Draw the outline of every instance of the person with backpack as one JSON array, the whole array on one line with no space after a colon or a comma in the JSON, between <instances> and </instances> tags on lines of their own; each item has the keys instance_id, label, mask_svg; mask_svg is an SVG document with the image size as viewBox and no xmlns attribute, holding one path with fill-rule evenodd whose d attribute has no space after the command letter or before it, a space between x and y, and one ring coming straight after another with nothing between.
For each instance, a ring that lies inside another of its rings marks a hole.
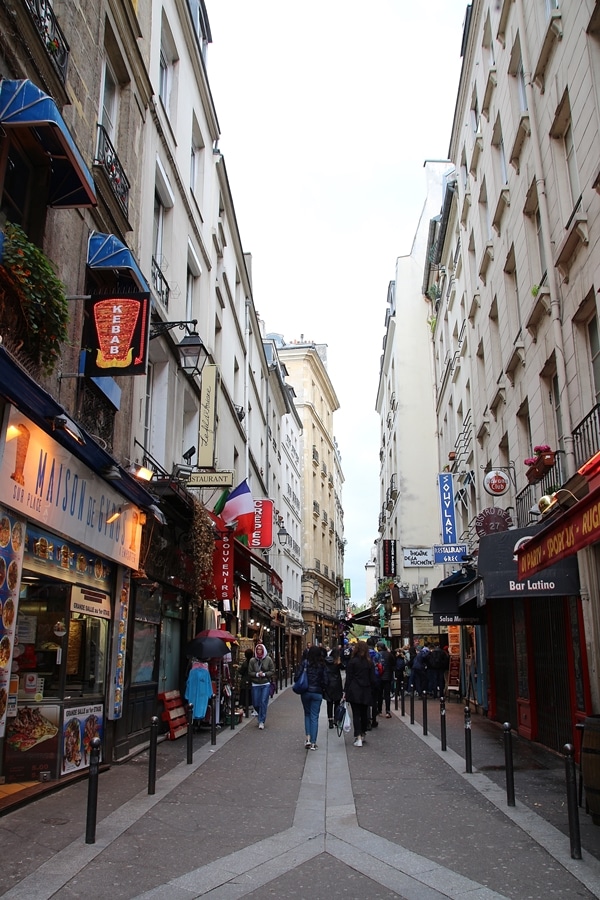
<instances>
[{"instance_id":1,"label":"person with backpack","mask_svg":"<svg viewBox=\"0 0 600 900\"><path fill-rule=\"evenodd\" d=\"M407 669L407 662L405 652L402 648L398 648L395 653L394 667L395 687L396 695L403 693L404 687L404 680Z\"/></svg>"},{"instance_id":2,"label":"person with backpack","mask_svg":"<svg viewBox=\"0 0 600 900\"><path fill-rule=\"evenodd\" d=\"M417 694L421 694L427 691L427 678L428 660L430 652L429 646L425 645L417 652L413 662L411 672L411 678L412 688Z\"/></svg>"},{"instance_id":3,"label":"person with backpack","mask_svg":"<svg viewBox=\"0 0 600 900\"><path fill-rule=\"evenodd\" d=\"M442 696L444 689L444 671L445 655L439 644L440 643L436 643L431 651L428 660L428 693L433 697L438 697Z\"/></svg>"},{"instance_id":4,"label":"person with backpack","mask_svg":"<svg viewBox=\"0 0 600 900\"><path fill-rule=\"evenodd\" d=\"M380 662L381 666L379 687L377 701L377 711L378 715L383 715L383 707L385 703L385 714L386 718L391 718L391 689L394 672L394 659L384 642L378 642L376 649L380 656Z\"/></svg>"},{"instance_id":5,"label":"person with backpack","mask_svg":"<svg viewBox=\"0 0 600 900\"><path fill-rule=\"evenodd\" d=\"M379 652L375 649L375 639L369 636L367 643L369 657L373 665L373 687L369 715L369 726L368 730L378 727L377 714L377 709L380 685L381 675L383 668Z\"/></svg>"}]
</instances>

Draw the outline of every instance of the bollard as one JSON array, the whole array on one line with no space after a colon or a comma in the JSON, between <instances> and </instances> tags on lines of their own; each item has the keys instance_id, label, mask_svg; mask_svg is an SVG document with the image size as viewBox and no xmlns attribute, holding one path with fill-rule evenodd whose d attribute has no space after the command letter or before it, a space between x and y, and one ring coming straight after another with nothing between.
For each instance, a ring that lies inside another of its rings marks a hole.
<instances>
[{"instance_id":1,"label":"bollard","mask_svg":"<svg viewBox=\"0 0 600 900\"><path fill-rule=\"evenodd\" d=\"M150 734L149 757L148 786L148 795L154 795L155 790L157 755L157 743L159 719L156 715L151 718Z\"/></svg>"},{"instance_id":2,"label":"bollard","mask_svg":"<svg viewBox=\"0 0 600 900\"><path fill-rule=\"evenodd\" d=\"M249 711L250 699L250 695L251 689L249 684L247 683L245 687L245 697L244 712L245 718L248 718L250 714Z\"/></svg>"},{"instance_id":3,"label":"bollard","mask_svg":"<svg viewBox=\"0 0 600 900\"><path fill-rule=\"evenodd\" d=\"M405 697L404 682L402 682L401 689L400 697L401 703L401 716L404 717L405 715Z\"/></svg>"},{"instance_id":4,"label":"bollard","mask_svg":"<svg viewBox=\"0 0 600 900\"><path fill-rule=\"evenodd\" d=\"M410 693L410 724L413 725L415 724L414 701L414 688Z\"/></svg>"},{"instance_id":5,"label":"bollard","mask_svg":"<svg viewBox=\"0 0 600 900\"><path fill-rule=\"evenodd\" d=\"M574 747L570 744L565 744L564 747L568 813L571 854L571 859L582 860L579 816L577 796L576 769L574 755Z\"/></svg>"},{"instance_id":6,"label":"bollard","mask_svg":"<svg viewBox=\"0 0 600 900\"><path fill-rule=\"evenodd\" d=\"M236 721L235 708L236 710L235 697L235 691L233 685L232 685L230 701L230 730L235 730Z\"/></svg>"},{"instance_id":7,"label":"bollard","mask_svg":"<svg viewBox=\"0 0 600 900\"><path fill-rule=\"evenodd\" d=\"M193 764L193 704L189 704L187 712L187 764Z\"/></svg>"},{"instance_id":8,"label":"bollard","mask_svg":"<svg viewBox=\"0 0 600 900\"><path fill-rule=\"evenodd\" d=\"M446 752L447 748L447 730L446 715L445 700L443 696L440 699L440 718L441 740L441 750Z\"/></svg>"},{"instance_id":9,"label":"bollard","mask_svg":"<svg viewBox=\"0 0 600 900\"><path fill-rule=\"evenodd\" d=\"M427 706L427 691L422 691L422 723L423 735L428 735Z\"/></svg>"},{"instance_id":10,"label":"bollard","mask_svg":"<svg viewBox=\"0 0 600 900\"><path fill-rule=\"evenodd\" d=\"M471 774L472 772L472 757L471 734L471 715L469 706L464 706L464 713L465 743L465 753L466 773Z\"/></svg>"},{"instance_id":11,"label":"bollard","mask_svg":"<svg viewBox=\"0 0 600 900\"><path fill-rule=\"evenodd\" d=\"M211 745L216 745L216 735L217 731L216 714L216 699L215 695L212 695L211 700Z\"/></svg>"},{"instance_id":12,"label":"bollard","mask_svg":"<svg viewBox=\"0 0 600 900\"><path fill-rule=\"evenodd\" d=\"M101 742L100 737L94 737L91 742L87 807L85 844L94 844L95 840L97 807L99 765Z\"/></svg>"},{"instance_id":13,"label":"bollard","mask_svg":"<svg viewBox=\"0 0 600 900\"><path fill-rule=\"evenodd\" d=\"M396 712L398 710L399 690L399 679L397 676L395 680L394 695L394 708Z\"/></svg>"},{"instance_id":14,"label":"bollard","mask_svg":"<svg viewBox=\"0 0 600 900\"><path fill-rule=\"evenodd\" d=\"M514 768L512 746L512 741L511 726L509 722L503 723L504 737L505 763L507 801L507 805L514 807L515 803L514 774Z\"/></svg>"},{"instance_id":15,"label":"bollard","mask_svg":"<svg viewBox=\"0 0 600 900\"><path fill-rule=\"evenodd\" d=\"M578 772L579 776L578 787L578 803L579 807L583 807L583 783L582 760L582 754L584 731L585 726L583 722L577 722L575 727L579 734L579 761Z\"/></svg>"}]
</instances>

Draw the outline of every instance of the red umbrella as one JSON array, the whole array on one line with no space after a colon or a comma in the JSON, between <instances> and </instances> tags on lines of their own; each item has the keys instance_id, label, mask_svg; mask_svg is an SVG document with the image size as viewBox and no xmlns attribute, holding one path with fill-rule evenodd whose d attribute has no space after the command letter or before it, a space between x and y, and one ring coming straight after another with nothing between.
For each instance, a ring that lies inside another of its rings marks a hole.
<instances>
[{"instance_id":1,"label":"red umbrella","mask_svg":"<svg viewBox=\"0 0 600 900\"><path fill-rule=\"evenodd\" d=\"M200 632L196 635L196 638L218 638L224 641L237 643L236 637L229 632L218 629L207 629Z\"/></svg>"}]
</instances>

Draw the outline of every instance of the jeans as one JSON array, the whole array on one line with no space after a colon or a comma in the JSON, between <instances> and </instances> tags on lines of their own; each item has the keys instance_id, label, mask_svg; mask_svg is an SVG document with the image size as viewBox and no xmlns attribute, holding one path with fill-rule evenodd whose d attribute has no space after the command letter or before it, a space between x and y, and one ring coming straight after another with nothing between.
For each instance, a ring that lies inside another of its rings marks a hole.
<instances>
[{"instance_id":1,"label":"jeans","mask_svg":"<svg viewBox=\"0 0 600 900\"><path fill-rule=\"evenodd\" d=\"M321 693L307 691L300 695L302 704L304 708L305 734L309 736L311 743L316 743L318 731L318 722L321 703L323 698Z\"/></svg>"},{"instance_id":2,"label":"jeans","mask_svg":"<svg viewBox=\"0 0 600 900\"><path fill-rule=\"evenodd\" d=\"M268 702L269 702L270 690L270 683L268 678L264 684L252 684L251 688L252 694L252 703L258 714L258 724L264 723L266 719Z\"/></svg>"}]
</instances>

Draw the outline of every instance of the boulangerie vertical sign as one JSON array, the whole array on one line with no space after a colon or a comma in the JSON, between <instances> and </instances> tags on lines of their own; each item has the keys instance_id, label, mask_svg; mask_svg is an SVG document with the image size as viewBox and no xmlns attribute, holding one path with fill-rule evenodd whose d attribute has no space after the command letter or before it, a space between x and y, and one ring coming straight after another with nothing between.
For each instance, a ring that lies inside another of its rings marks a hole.
<instances>
[{"instance_id":1,"label":"boulangerie vertical sign","mask_svg":"<svg viewBox=\"0 0 600 900\"><path fill-rule=\"evenodd\" d=\"M389 576L394 576L397 574L396 567L396 540L383 540L383 573L384 577Z\"/></svg>"},{"instance_id":2,"label":"boulangerie vertical sign","mask_svg":"<svg viewBox=\"0 0 600 900\"><path fill-rule=\"evenodd\" d=\"M444 544L456 544L458 541L456 530L456 524L454 500L453 477L451 473L439 473L438 480L440 499L442 542Z\"/></svg>"}]
</instances>

